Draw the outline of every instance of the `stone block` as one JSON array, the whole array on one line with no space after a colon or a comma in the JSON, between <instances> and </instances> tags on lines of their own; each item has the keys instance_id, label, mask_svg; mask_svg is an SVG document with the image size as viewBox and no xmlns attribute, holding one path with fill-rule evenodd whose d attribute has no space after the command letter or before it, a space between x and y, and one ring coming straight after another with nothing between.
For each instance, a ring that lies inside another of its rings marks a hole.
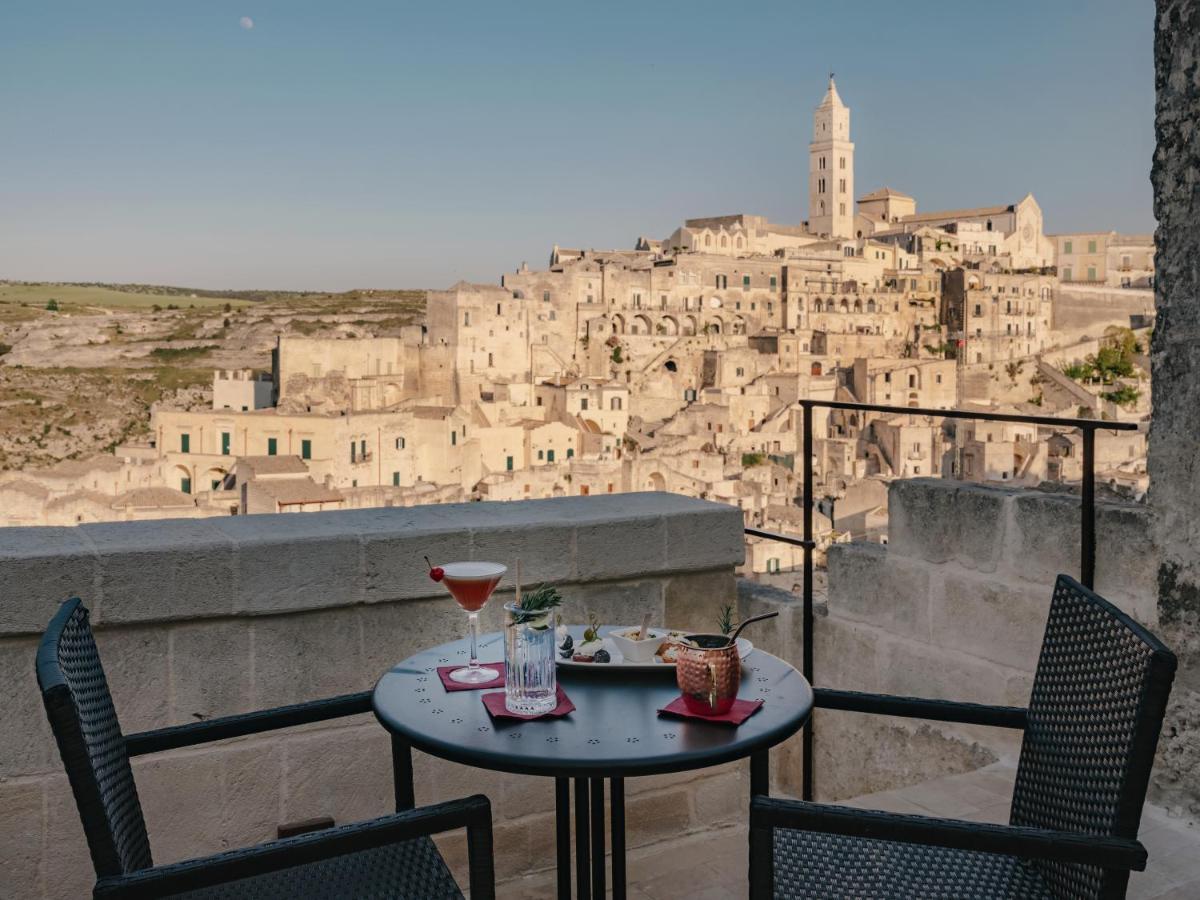
<instances>
[{"instance_id":1,"label":"stone block","mask_svg":"<svg viewBox=\"0 0 1200 900\"><path fill-rule=\"evenodd\" d=\"M686 513L669 516L666 520L667 564L672 571L684 571L741 565L745 556L744 522L741 510L736 507L712 504L705 508Z\"/></svg>"},{"instance_id":2,"label":"stone block","mask_svg":"<svg viewBox=\"0 0 1200 900\"><path fill-rule=\"evenodd\" d=\"M814 782L818 801L831 802L914 784L931 779L977 769L996 761L996 754L985 746L944 734L931 724L889 717L821 710L816 715L814 735Z\"/></svg>"},{"instance_id":3,"label":"stone block","mask_svg":"<svg viewBox=\"0 0 1200 900\"><path fill-rule=\"evenodd\" d=\"M501 583L506 587L515 584L515 562L519 558L521 562L523 588L527 589L543 582L563 583L574 579L575 557L575 533L568 523L558 521L549 523L516 523L506 526L498 521L494 527L473 529L471 555L473 559L493 561L505 564L510 568Z\"/></svg>"},{"instance_id":4,"label":"stone block","mask_svg":"<svg viewBox=\"0 0 1200 900\"><path fill-rule=\"evenodd\" d=\"M1003 583L994 578L983 578L967 574L950 573L946 576L941 590L934 595L932 614L932 643L938 646L1027 671L1035 669L1049 610L1050 594L1027 582Z\"/></svg>"},{"instance_id":5,"label":"stone block","mask_svg":"<svg viewBox=\"0 0 1200 900\"><path fill-rule=\"evenodd\" d=\"M886 658L880 642L880 631L864 624L832 616L821 619L814 631L814 672L817 684L837 689L871 692L891 692L885 678L880 675ZM799 663L799 654L794 661Z\"/></svg>"},{"instance_id":6,"label":"stone block","mask_svg":"<svg viewBox=\"0 0 1200 900\"><path fill-rule=\"evenodd\" d=\"M223 535L232 542L236 571L236 590L235 611L254 613L287 611L353 605L364 601L364 569L360 536L346 528L339 516L289 514L273 516L239 516L214 520Z\"/></svg>"},{"instance_id":7,"label":"stone block","mask_svg":"<svg viewBox=\"0 0 1200 900\"><path fill-rule=\"evenodd\" d=\"M589 519L576 524L576 576L583 582L615 579L624 579L643 575L660 573L667 569L666 538L666 524L661 514L637 517L627 516L600 520Z\"/></svg>"},{"instance_id":8,"label":"stone block","mask_svg":"<svg viewBox=\"0 0 1200 900\"><path fill-rule=\"evenodd\" d=\"M3 875L0 879L0 900L16 900L23 897L41 896L43 888L41 870L45 825L43 785L40 780L10 782L0 781L0 865L3 869Z\"/></svg>"},{"instance_id":9,"label":"stone block","mask_svg":"<svg viewBox=\"0 0 1200 900\"><path fill-rule=\"evenodd\" d=\"M698 779L691 784L692 804L692 828L703 829L726 824L744 824L747 820L750 795L748 767L745 771L734 771L723 774Z\"/></svg>"},{"instance_id":10,"label":"stone block","mask_svg":"<svg viewBox=\"0 0 1200 900\"><path fill-rule=\"evenodd\" d=\"M470 532L466 527L444 524L436 529L364 531L361 537L364 563L364 598L368 603L404 599L448 597L446 589L429 578L425 555L436 564L472 558Z\"/></svg>"},{"instance_id":11,"label":"stone block","mask_svg":"<svg viewBox=\"0 0 1200 900\"><path fill-rule=\"evenodd\" d=\"M379 677L397 663L424 649L464 637L466 633L467 616L453 600L448 597L442 599L417 599L366 605L355 611L361 623L363 643L363 663L362 684L372 686Z\"/></svg>"},{"instance_id":12,"label":"stone block","mask_svg":"<svg viewBox=\"0 0 1200 900\"><path fill-rule=\"evenodd\" d=\"M95 637L113 701L123 732L129 733L167 726L171 724L168 630L160 626L147 625L138 627L97 630ZM190 673L190 677L207 678L207 672Z\"/></svg>"},{"instance_id":13,"label":"stone block","mask_svg":"<svg viewBox=\"0 0 1200 900\"><path fill-rule=\"evenodd\" d=\"M776 619L754 626L755 631L752 637L747 633L757 648L786 660L798 662L802 653L803 607L802 598L791 592L756 582L748 578L738 578L737 583L738 604L737 615L740 620L773 611L780 613Z\"/></svg>"},{"instance_id":14,"label":"stone block","mask_svg":"<svg viewBox=\"0 0 1200 900\"><path fill-rule=\"evenodd\" d=\"M177 625L171 629L169 637L170 651L171 721L178 724L249 711L252 707L251 683L253 675L250 624L245 620L228 620L216 622L201 622Z\"/></svg>"},{"instance_id":15,"label":"stone block","mask_svg":"<svg viewBox=\"0 0 1200 900\"><path fill-rule=\"evenodd\" d=\"M99 625L228 615L234 611L234 561L232 541L213 523L219 520L178 520L89 524L78 527L95 548L100 568L100 608L95 620Z\"/></svg>"},{"instance_id":16,"label":"stone block","mask_svg":"<svg viewBox=\"0 0 1200 900\"><path fill-rule=\"evenodd\" d=\"M918 478L893 481L889 489L889 552L923 559L936 563L955 561L968 568L990 571L996 570L1007 535L1009 508L1014 492L977 484L930 478Z\"/></svg>"},{"instance_id":17,"label":"stone block","mask_svg":"<svg viewBox=\"0 0 1200 900\"><path fill-rule=\"evenodd\" d=\"M279 825L284 824L282 804L284 748L278 734L225 746L218 750L222 772L221 811L222 835L229 847L250 846L276 838Z\"/></svg>"},{"instance_id":18,"label":"stone block","mask_svg":"<svg viewBox=\"0 0 1200 900\"><path fill-rule=\"evenodd\" d=\"M0 638L0 683L5 686L0 692L0 748L0 779L61 770L60 758L46 719L34 669L37 641L33 638Z\"/></svg>"},{"instance_id":19,"label":"stone block","mask_svg":"<svg viewBox=\"0 0 1200 900\"><path fill-rule=\"evenodd\" d=\"M670 628L706 633L717 631L721 608L727 604L737 606L737 585L732 568L716 570L711 569L685 574L672 575L666 582L664 588L664 624Z\"/></svg>"},{"instance_id":20,"label":"stone block","mask_svg":"<svg viewBox=\"0 0 1200 900\"><path fill-rule=\"evenodd\" d=\"M226 850L221 798L223 781L221 754L208 749L177 752L137 758L132 761L134 775L156 863L167 863Z\"/></svg>"},{"instance_id":21,"label":"stone block","mask_svg":"<svg viewBox=\"0 0 1200 900\"><path fill-rule=\"evenodd\" d=\"M66 527L0 528L0 567L4 574L4 612L0 619L0 634L40 634L63 600L79 596L92 608L98 600L99 564L95 550L80 529Z\"/></svg>"},{"instance_id":22,"label":"stone block","mask_svg":"<svg viewBox=\"0 0 1200 900\"><path fill-rule=\"evenodd\" d=\"M90 898L96 878L75 800L65 773L45 778L46 818L46 848L53 848L53 865L43 865L42 872L46 898ZM157 859L158 848L156 842L151 848Z\"/></svg>"},{"instance_id":23,"label":"stone block","mask_svg":"<svg viewBox=\"0 0 1200 900\"><path fill-rule=\"evenodd\" d=\"M362 650L362 637L358 618L337 609L284 616L263 617L252 622L254 679L253 684L253 706L257 709L322 698L369 689L373 683L365 679Z\"/></svg>"},{"instance_id":24,"label":"stone block","mask_svg":"<svg viewBox=\"0 0 1200 900\"><path fill-rule=\"evenodd\" d=\"M828 553L829 614L865 622L892 632L927 640L930 633L930 566L923 561L890 553L885 545L864 542L834 545Z\"/></svg>"},{"instance_id":25,"label":"stone block","mask_svg":"<svg viewBox=\"0 0 1200 900\"><path fill-rule=\"evenodd\" d=\"M691 823L691 803L687 786L679 786L659 792L639 794L626 798L627 847L638 847L671 837L678 836L688 831Z\"/></svg>"},{"instance_id":26,"label":"stone block","mask_svg":"<svg viewBox=\"0 0 1200 900\"><path fill-rule=\"evenodd\" d=\"M338 823L354 822L382 815L394 810L390 739L383 729L373 723L360 726L328 729L289 737L283 742L283 821L288 822L329 815Z\"/></svg>"},{"instance_id":27,"label":"stone block","mask_svg":"<svg viewBox=\"0 0 1200 900\"><path fill-rule=\"evenodd\" d=\"M638 624L646 612L652 612L652 621L664 621L664 608L661 582L654 580L629 582L605 582L571 585L564 589L563 622L586 622L588 613L595 615L602 625L627 625Z\"/></svg>"},{"instance_id":28,"label":"stone block","mask_svg":"<svg viewBox=\"0 0 1200 900\"><path fill-rule=\"evenodd\" d=\"M1007 683L1012 670L1001 665L978 658L941 645L927 644L901 638L894 638L876 631L879 657L880 690L886 693L928 698L966 701L989 704L1003 704L1007 695Z\"/></svg>"}]
</instances>

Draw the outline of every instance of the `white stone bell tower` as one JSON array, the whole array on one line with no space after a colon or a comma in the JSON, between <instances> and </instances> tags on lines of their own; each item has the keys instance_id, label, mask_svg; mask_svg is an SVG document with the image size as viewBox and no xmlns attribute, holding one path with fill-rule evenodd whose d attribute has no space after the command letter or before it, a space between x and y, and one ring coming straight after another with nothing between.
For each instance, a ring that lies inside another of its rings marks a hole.
<instances>
[{"instance_id":1,"label":"white stone bell tower","mask_svg":"<svg viewBox=\"0 0 1200 900\"><path fill-rule=\"evenodd\" d=\"M850 111L838 95L832 72L827 92L813 115L813 139L810 145L809 205L808 227L811 232L838 237L851 237L854 233L854 145L850 140Z\"/></svg>"}]
</instances>

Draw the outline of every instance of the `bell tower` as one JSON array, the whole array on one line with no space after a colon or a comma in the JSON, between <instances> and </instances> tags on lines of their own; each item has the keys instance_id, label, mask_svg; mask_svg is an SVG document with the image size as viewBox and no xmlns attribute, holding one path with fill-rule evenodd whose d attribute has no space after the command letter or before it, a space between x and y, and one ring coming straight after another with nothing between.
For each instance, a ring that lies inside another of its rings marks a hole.
<instances>
[{"instance_id":1,"label":"bell tower","mask_svg":"<svg viewBox=\"0 0 1200 900\"><path fill-rule=\"evenodd\" d=\"M831 72L827 91L813 115L813 138L810 144L809 201L808 227L813 233L839 237L853 237L854 214L854 145L850 140L850 111L840 98Z\"/></svg>"}]
</instances>

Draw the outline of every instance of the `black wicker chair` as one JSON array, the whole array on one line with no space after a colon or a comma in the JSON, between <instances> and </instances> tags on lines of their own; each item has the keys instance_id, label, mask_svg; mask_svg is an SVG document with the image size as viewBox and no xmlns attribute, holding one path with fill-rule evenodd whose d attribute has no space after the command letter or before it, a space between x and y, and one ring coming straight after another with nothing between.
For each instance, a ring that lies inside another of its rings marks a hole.
<instances>
[{"instance_id":1,"label":"black wicker chair","mask_svg":"<svg viewBox=\"0 0 1200 900\"><path fill-rule=\"evenodd\" d=\"M63 604L43 636L36 659L37 675L47 713L75 796L97 877L94 898L186 897L190 900L333 898L407 898L429 900L464 896L428 835L465 827L467 833L471 898L494 898L490 804L482 795L411 810L410 784L395 786L401 812L369 821L349 824L179 863L153 866L145 825L129 761L131 756L367 712L371 709L369 692L126 736L122 734L89 623L88 611L77 598Z\"/></svg>"},{"instance_id":2,"label":"black wicker chair","mask_svg":"<svg viewBox=\"0 0 1200 900\"><path fill-rule=\"evenodd\" d=\"M816 707L1023 729L1024 733L1009 825L1002 826L758 797L751 804L751 897L756 898L1053 898L1057 900L1124 897L1130 870L1144 870L1147 854L1136 838L1150 772L1176 664L1175 656L1156 638L1109 603L1068 576L1058 576L1028 709L1010 708L817 689Z\"/></svg>"}]
</instances>

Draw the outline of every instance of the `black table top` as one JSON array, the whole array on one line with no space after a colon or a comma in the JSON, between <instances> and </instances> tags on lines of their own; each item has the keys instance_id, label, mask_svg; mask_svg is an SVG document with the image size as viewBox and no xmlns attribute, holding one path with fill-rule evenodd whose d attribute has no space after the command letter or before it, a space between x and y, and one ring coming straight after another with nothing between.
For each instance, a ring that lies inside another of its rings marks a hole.
<instances>
[{"instance_id":1,"label":"black table top","mask_svg":"<svg viewBox=\"0 0 1200 900\"><path fill-rule=\"evenodd\" d=\"M740 726L657 716L658 710L680 695L673 668L638 674L599 664L587 669L558 668L558 681L577 708L564 718L523 721L492 719L480 699L485 690L446 692L435 669L440 666L466 663L468 644L463 640L431 648L406 659L384 674L375 687L372 703L382 725L415 748L444 759L486 769L547 776L621 777L697 769L745 757L783 741L804 726L814 700L810 686L794 666L756 648L744 661L739 699L765 699L763 707ZM502 661L503 651L499 632L481 637L480 659L484 663Z\"/></svg>"}]
</instances>

